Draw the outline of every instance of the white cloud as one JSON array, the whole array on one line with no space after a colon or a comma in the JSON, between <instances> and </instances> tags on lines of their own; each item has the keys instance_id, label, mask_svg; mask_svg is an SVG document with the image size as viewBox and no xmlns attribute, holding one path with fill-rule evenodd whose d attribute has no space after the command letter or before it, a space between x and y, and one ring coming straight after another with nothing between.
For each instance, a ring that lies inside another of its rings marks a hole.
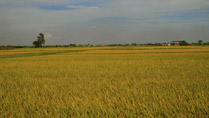
<instances>
[{"instance_id":1,"label":"white cloud","mask_svg":"<svg viewBox=\"0 0 209 118\"><path fill-rule=\"evenodd\" d=\"M99 9L101 8L94 6L79 6L71 5L66 6L69 8L76 9L74 10L79 9L96 9L94 10Z\"/></svg>"},{"instance_id":2,"label":"white cloud","mask_svg":"<svg viewBox=\"0 0 209 118\"><path fill-rule=\"evenodd\" d=\"M87 8L96 10L100 9L100 7L87 7Z\"/></svg>"},{"instance_id":3,"label":"white cloud","mask_svg":"<svg viewBox=\"0 0 209 118\"><path fill-rule=\"evenodd\" d=\"M95 26L91 26L92 29L95 29L97 27Z\"/></svg>"},{"instance_id":4,"label":"white cloud","mask_svg":"<svg viewBox=\"0 0 209 118\"><path fill-rule=\"evenodd\" d=\"M44 33L45 38L48 39L53 38L53 35L49 33Z\"/></svg>"},{"instance_id":5,"label":"white cloud","mask_svg":"<svg viewBox=\"0 0 209 118\"><path fill-rule=\"evenodd\" d=\"M77 6L73 5L69 5L66 7L76 9L80 9L84 7L82 6Z\"/></svg>"}]
</instances>

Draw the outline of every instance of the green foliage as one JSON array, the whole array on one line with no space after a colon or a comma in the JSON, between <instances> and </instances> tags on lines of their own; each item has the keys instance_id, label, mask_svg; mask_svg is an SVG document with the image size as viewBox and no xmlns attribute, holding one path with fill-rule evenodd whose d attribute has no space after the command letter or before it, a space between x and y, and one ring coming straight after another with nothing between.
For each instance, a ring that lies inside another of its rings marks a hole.
<instances>
[{"instance_id":1,"label":"green foliage","mask_svg":"<svg viewBox=\"0 0 209 118\"><path fill-rule=\"evenodd\" d=\"M35 47L42 47L45 43L44 34L43 33L39 33L39 36L37 36L37 41L34 41L33 44Z\"/></svg>"},{"instance_id":2,"label":"green foliage","mask_svg":"<svg viewBox=\"0 0 209 118\"><path fill-rule=\"evenodd\" d=\"M181 46L188 46L190 44L185 41L182 41L178 44Z\"/></svg>"},{"instance_id":3,"label":"green foliage","mask_svg":"<svg viewBox=\"0 0 209 118\"><path fill-rule=\"evenodd\" d=\"M204 45L209 45L209 42L205 42Z\"/></svg>"},{"instance_id":4,"label":"green foliage","mask_svg":"<svg viewBox=\"0 0 209 118\"><path fill-rule=\"evenodd\" d=\"M133 43L130 45L134 46L137 46L137 43Z\"/></svg>"},{"instance_id":5,"label":"green foliage","mask_svg":"<svg viewBox=\"0 0 209 118\"><path fill-rule=\"evenodd\" d=\"M198 43L198 45L202 45L203 41L201 40L199 40Z\"/></svg>"},{"instance_id":6,"label":"green foliage","mask_svg":"<svg viewBox=\"0 0 209 118\"><path fill-rule=\"evenodd\" d=\"M76 44L69 44L70 47L76 47Z\"/></svg>"}]
</instances>

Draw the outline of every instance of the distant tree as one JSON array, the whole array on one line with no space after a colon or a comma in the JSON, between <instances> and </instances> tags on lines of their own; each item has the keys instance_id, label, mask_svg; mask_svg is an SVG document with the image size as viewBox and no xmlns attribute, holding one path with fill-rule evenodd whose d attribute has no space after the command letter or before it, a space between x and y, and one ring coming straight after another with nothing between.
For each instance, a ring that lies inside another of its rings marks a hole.
<instances>
[{"instance_id":1,"label":"distant tree","mask_svg":"<svg viewBox=\"0 0 209 118\"><path fill-rule=\"evenodd\" d=\"M137 43L133 43L130 45L134 46L137 46Z\"/></svg>"},{"instance_id":2,"label":"distant tree","mask_svg":"<svg viewBox=\"0 0 209 118\"><path fill-rule=\"evenodd\" d=\"M44 34L43 33L39 33L39 36L37 36L37 40L33 42L33 45L36 47L42 47L45 43Z\"/></svg>"},{"instance_id":3,"label":"distant tree","mask_svg":"<svg viewBox=\"0 0 209 118\"><path fill-rule=\"evenodd\" d=\"M205 42L204 45L209 45L209 42Z\"/></svg>"},{"instance_id":4,"label":"distant tree","mask_svg":"<svg viewBox=\"0 0 209 118\"><path fill-rule=\"evenodd\" d=\"M190 44L185 41L182 41L178 44L181 46L186 46Z\"/></svg>"},{"instance_id":5,"label":"distant tree","mask_svg":"<svg viewBox=\"0 0 209 118\"><path fill-rule=\"evenodd\" d=\"M155 45L157 46L161 46L163 44L159 43L156 42Z\"/></svg>"},{"instance_id":6,"label":"distant tree","mask_svg":"<svg viewBox=\"0 0 209 118\"><path fill-rule=\"evenodd\" d=\"M201 40L199 40L198 43L198 45L202 45L203 41Z\"/></svg>"},{"instance_id":7,"label":"distant tree","mask_svg":"<svg viewBox=\"0 0 209 118\"><path fill-rule=\"evenodd\" d=\"M193 45L197 45L197 43L193 43L195 42L191 43Z\"/></svg>"},{"instance_id":8,"label":"distant tree","mask_svg":"<svg viewBox=\"0 0 209 118\"><path fill-rule=\"evenodd\" d=\"M76 44L69 44L70 47L76 47Z\"/></svg>"}]
</instances>

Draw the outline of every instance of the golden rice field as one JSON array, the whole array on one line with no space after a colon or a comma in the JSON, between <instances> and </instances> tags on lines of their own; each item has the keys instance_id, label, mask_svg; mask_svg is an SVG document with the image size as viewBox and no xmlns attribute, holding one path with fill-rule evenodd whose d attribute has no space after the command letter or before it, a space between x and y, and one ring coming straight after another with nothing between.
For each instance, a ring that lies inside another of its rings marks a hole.
<instances>
[{"instance_id":1,"label":"golden rice field","mask_svg":"<svg viewBox=\"0 0 209 118\"><path fill-rule=\"evenodd\" d=\"M209 47L205 46L171 47L160 47L99 47L67 48L42 48L36 49L30 48L7 50L0 50L0 118L7 117L23 117L27 118L32 117L48 118L55 117L133 117L186 117L209 118Z\"/></svg>"}]
</instances>

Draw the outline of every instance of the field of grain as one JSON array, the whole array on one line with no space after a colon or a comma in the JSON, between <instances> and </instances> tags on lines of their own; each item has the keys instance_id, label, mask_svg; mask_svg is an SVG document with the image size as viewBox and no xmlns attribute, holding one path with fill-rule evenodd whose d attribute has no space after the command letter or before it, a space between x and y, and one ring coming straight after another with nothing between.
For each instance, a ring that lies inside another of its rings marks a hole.
<instances>
[{"instance_id":1,"label":"field of grain","mask_svg":"<svg viewBox=\"0 0 209 118\"><path fill-rule=\"evenodd\" d=\"M61 48L42 48L34 49L30 48L7 50L0 50L0 117L41 117L45 118L49 117L190 117L209 118L209 47L194 46L182 47L178 46L164 47L105 47Z\"/></svg>"}]
</instances>

